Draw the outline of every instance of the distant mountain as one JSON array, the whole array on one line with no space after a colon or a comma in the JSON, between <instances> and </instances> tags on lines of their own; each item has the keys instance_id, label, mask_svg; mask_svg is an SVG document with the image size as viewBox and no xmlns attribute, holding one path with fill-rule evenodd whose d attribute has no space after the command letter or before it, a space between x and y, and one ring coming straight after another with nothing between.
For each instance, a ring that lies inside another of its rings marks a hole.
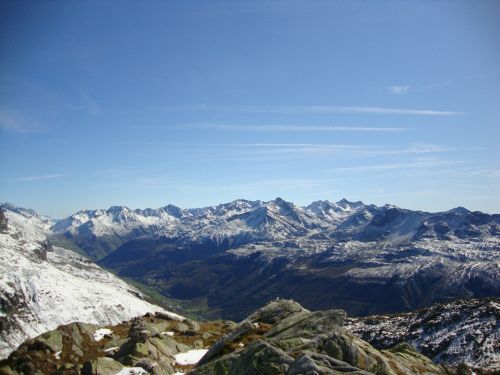
<instances>
[{"instance_id":1,"label":"distant mountain","mask_svg":"<svg viewBox=\"0 0 500 375\"><path fill-rule=\"evenodd\" d=\"M39 213L32 209L20 207L8 202L0 202L0 209L3 209L5 211L10 211L19 214L28 218L31 217L37 218L39 222L46 224L53 224L56 220L46 216L40 215Z\"/></svg>"},{"instance_id":2,"label":"distant mountain","mask_svg":"<svg viewBox=\"0 0 500 375\"><path fill-rule=\"evenodd\" d=\"M151 234L166 229L179 219L176 215L183 211L173 206L157 209L131 210L124 206L115 206L105 210L101 209L95 210L82 210L71 216L55 223L51 228L53 234L62 236L71 241L88 255L95 259L106 255L127 241L144 235Z\"/></svg>"},{"instance_id":3,"label":"distant mountain","mask_svg":"<svg viewBox=\"0 0 500 375\"><path fill-rule=\"evenodd\" d=\"M317 201L302 207L278 198L267 202L240 200L205 208L183 209L171 205L156 209L134 210L122 206L101 210L84 210L51 225L46 234L55 242L71 244L121 275L134 278L173 298L190 300L212 317L220 316L239 320L266 301L278 297L293 298L311 309L344 308L351 316L408 311L457 298L500 296L500 216L474 212L460 207L444 212L433 213L404 209L391 205L378 206L343 199L337 202Z\"/></svg>"},{"instance_id":4,"label":"distant mountain","mask_svg":"<svg viewBox=\"0 0 500 375\"><path fill-rule=\"evenodd\" d=\"M53 222L31 210L24 209L11 205L3 204L0 208L7 222L6 228L0 232L0 359L5 357L26 339L34 337L61 324L78 321L101 324L114 324L149 311L162 311L162 309L145 301L141 293L115 276L99 267L83 257L63 248L51 245L46 236Z\"/></svg>"},{"instance_id":5,"label":"distant mountain","mask_svg":"<svg viewBox=\"0 0 500 375\"><path fill-rule=\"evenodd\" d=\"M278 198L270 202L239 200L206 208L184 209L171 205L156 209L132 210L123 206L117 206L104 210L83 210L52 225L51 230L57 236L65 236L96 260L111 253L126 242L145 236L162 236L180 241L185 238L188 242L196 239L200 241L219 239L219 242L227 241L238 244L264 241L309 240L346 241L377 242L401 244L427 239L452 240L498 237L500 230L500 215L489 215L478 212L472 212L460 207L444 212L432 213L402 209L391 205L380 207L342 199L338 202L316 201L304 208Z\"/></svg>"},{"instance_id":6,"label":"distant mountain","mask_svg":"<svg viewBox=\"0 0 500 375\"><path fill-rule=\"evenodd\" d=\"M439 304L413 312L393 315L371 316L363 318L351 318L347 320L346 328L378 349L388 349L401 342L406 342L411 344L424 354L438 363L445 363L457 365L463 363L473 368L479 368L491 371L500 371L500 349L498 341L498 335L500 331L500 299L472 299L470 300L459 300L443 304Z\"/></svg>"},{"instance_id":7,"label":"distant mountain","mask_svg":"<svg viewBox=\"0 0 500 375\"><path fill-rule=\"evenodd\" d=\"M392 205L378 206L344 200L336 202L316 201L304 208L278 198L269 202L240 200L211 207L184 210L171 207L164 224L149 228L151 233L123 241L122 245L101 260L101 264L129 277L146 282L164 294L176 298L194 300L205 299L207 313L239 320L263 301L281 296L293 298L313 309L340 307L355 315L405 311L456 298L500 296L499 266L500 232L500 216L468 211L462 207L439 213L406 210ZM117 224L110 224L112 229L101 233L116 233ZM323 298L317 298L318 290L322 290ZM72 231L81 231L82 223Z\"/></svg>"}]
</instances>

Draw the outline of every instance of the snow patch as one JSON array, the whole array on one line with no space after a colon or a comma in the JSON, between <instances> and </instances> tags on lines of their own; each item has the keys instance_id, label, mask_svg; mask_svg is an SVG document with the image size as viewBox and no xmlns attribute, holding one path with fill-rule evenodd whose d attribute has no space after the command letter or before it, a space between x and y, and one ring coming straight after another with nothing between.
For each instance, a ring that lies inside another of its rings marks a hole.
<instances>
[{"instance_id":1,"label":"snow patch","mask_svg":"<svg viewBox=\"0 0 500 375\"><path fill-rule=\"evenodd\" d=\"M140 367L124 367L123 369L119 371L116 375L148 375L149 373L147 371Z\"/></svg>"},{"instance_id":2,"label":"snow patch","mask_svg":"<svg viewBox=\"0 0 500 375\"><path fill-rule=\"evenodd\" d=\"M198 363L201 359L208 351L208 349L196 349L192 350L187 351L189 352L180 353L174 356L177 364L180 365L193 365Z\"/></svg>"},{"instance_id":3,"label":"snow patch","mask_svg":"<svg viewBox=\"0 0 500 375\"><path fill-rule=\"evenodd\" d=\"M112 334L113 331L110 329L104 328L103 328L96 330L94 333L94 339L95 341L99 341L103 339L105 335L109 335Z\"/></svg>"}]
</instances>

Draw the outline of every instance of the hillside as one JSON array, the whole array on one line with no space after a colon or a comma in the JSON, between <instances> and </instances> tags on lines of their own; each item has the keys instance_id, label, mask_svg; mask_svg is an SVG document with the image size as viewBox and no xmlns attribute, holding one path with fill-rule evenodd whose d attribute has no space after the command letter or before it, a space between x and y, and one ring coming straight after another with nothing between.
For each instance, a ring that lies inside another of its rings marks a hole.
<instances>
[{"instance_id":1,"label":"hillside","mask_svg":"<svg viewBox=\"0 0 500 375\"><path fill-rule=\"evenodd\" d=\"M0 282L0 358L4 358L26 339L39 335L60 325L76 321L99 324L114 324L151 311L162 311L163 309L144 300L144 296L139 291L80 255L66 249L52 245L47 240L46 235L50 221L33 212L14 208L8 209L4 206L4 213L8 225L0 234L0 272L2 276Z\"/></svg>"},{"instance_id":2,"label":"hillside","mask_svg":"<svg viewBox=\"0 0 500 375\"><path fill-rule=\"evenodd\" d=\"M487 369L494 371L500 371L500 348L498 340L500 315L500 299L473 299L471 300L457 300L449 303L439 304L413 312L401 314L365 317L348 319L346 326L348 330L379 349L387 349L401 342L408 342L424 354L438 363L447 363L456 365L463 363L475 368Z\"/></svg>"}]
</instances>

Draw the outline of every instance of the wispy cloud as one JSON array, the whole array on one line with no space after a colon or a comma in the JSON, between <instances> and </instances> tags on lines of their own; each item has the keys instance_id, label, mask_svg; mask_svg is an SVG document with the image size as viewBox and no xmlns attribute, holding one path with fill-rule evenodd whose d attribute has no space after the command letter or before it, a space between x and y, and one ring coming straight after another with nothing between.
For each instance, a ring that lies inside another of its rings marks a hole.
<instances>
[{"instance_id":1,"label":"wispy cloud","mask_svg":"<svg viewBox=\"0 0 500 375\"><path fill-rule=\"evenodd\" d=\"M101 108L99 104L95 98L84 91L81 91L79 95L78 102L77 104L67 104L66 106L69 110L78 111L82 111L94 116L101 114Z\"/></svg>"},{"instance_id":2,"label":"wispy cloud","mask_svg":"<svg viewBox=\"0 0 500 375\"><path fill-rule=\"evenodd\" d=\"M297 143L203 143L187 144L182 145L192 158L215 161L257 161L287 159L307 157L319 157L333 155L341 157L349 157L354 156L363 158L387 155L391 156L402 155L427 155L455 151L456 149L441 145L434 144L412 143L407 145L397 146L379 145L339 144ZM181 145L170 142L156 141L140 141L126 144L159 146Z\"/></svg>"},{"instance_id":3,"label":"wispy cloud","mask_svg":"<svg viewBox=\"0 0 500 375\"><path fill-rule=\"evenodd\" d=\"M235 131L258 132L403 132L409 129L398 127L370 127L348 126L327 126L305 125L256 125L216 124L193 124L188 127L192 127L202 128L225 131Z\"/></svg>"},{"instance_id":4,"label":"wispy cloud","mask_svg":"<svg viewBox=\"0 0 500 375\"><path fill-rule=\"evenodd\" d=\"M482 176L480 177L496 178L500 178L500 169L492 168L481 168L469 167L471 168L466 168L460 171L460 175L462 176L471 177L477 177Z\"/></svg>"},{"instance_id":5,"label":"wispy cloud","mask_svg":"<svg viewBox=\"0 0 500 375\"><path fill-rule=\"evenodd\" d=\"M394 86L389 86L388 89L392 94L399 95L403 95L407 93L410 89L410 86L408 85L392 85Z\"/></svg>"},{"instance_id":6,"label":"wispy cloud","mask_svg":"<svg viewBox=\"0 0 500 375\"><path fill-rule=\"evenodd\" d=\"M399 170L402 169L408 170L413 169L422 169L437 168L448 167L450 166L464 164L464 161L440 160L432 159L427 160L420 160L408 162L398 163L389 163L379 164L361 165L337 168L330 170L336 172L358 172L381 171Z\"/></svg>"},{"instance_id":7,"label":"wispy cloud","mask_svg":"<svg viewBox=\"0 0 500 375\"><path fill-rule=\"evenodd\" d=\"M420 154L439 153L443 152L454 151L455 149L446 146L433 144L419 143L413 143L405 148L397 148L393 149L387 148L380 150L380 153L385 154Z\"/></svg>"},{"instance_id":8,"label":"wispy cloud","mask_svg":"<svg viewBox=\"0 0 500 375\"><path fill-rule=\"evenodd\" d=\"M44 131L44 130L38 121L29 118L25 115L23 115L15 111L11 111L3 109L0 109L0 129L20 133L39 133Z\"/></svg>"},{"instance_id":9,"label":"wispy cloud","mask_svg":"<svg viewBox=\"0 0 500 375\"><path fill-rule=\"evenodd\" d=\"M5 179L5 181L16 182L24 182L33 181L46 180L60 178L67 176L64 174L46 174L48 175L31 176L21 177L15 178Z\"/></svg>"},{"instance_id":10,"label":"wispy cloud","mask_svg":"<svg viewBox=\"0 0 500 375\"><path fill-rule=\"evenodd\" d=\"M446 80L448 81L437 82L431 83L415 88L416 91L425 91L429 90L438 89L445 87L450 86L454 84L454 81L450 80Z\"/></svg>"},{"instance_id":11,"label":"wispy cloud","mask_svg":"<svg viewBox=\"0 0 500 375\"><path fill-rule=\"evenodd\" d=\"M384 155L411 154L428 154L449 151L449 148L439 145L415 143L403 148L392 148L380 146L364 145L334 144L311 144L289 143L254 143L252 144L241 144L237 145L239 150L244 152L245 148L249 148L251 153L260 155L265 154L298 155L307 155L344 154L354 154L367 156Z\"/></svg>"},{"instance_id":12,"label":"wispy cloud","mask_svg":"<svg viewBox=\"0 0 500 375\"><path fill-rule=\"evenodd\" d=\"M282 105L272 106L242 105L208 105L201 104L197 105L188 105L170 106L151 108L153 110L179 111L192 112L239 112L262 113L304 114L367 114L390 115L404 115L427 116L452 116L463 115L465 112L453 111L447 111L428 109L418 109L396 108L369 106L327 106L323 105L293 106Z\"/></svg>"}]
</instances>

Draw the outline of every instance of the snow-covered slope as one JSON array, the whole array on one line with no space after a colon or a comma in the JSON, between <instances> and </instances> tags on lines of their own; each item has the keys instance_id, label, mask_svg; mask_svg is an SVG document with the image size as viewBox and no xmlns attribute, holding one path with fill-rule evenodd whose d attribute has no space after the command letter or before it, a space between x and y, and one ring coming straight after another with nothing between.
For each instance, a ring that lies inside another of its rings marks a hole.
<instances>
[{"instance_id":1,"label":"snow-covered slope","mask_svg":"<svg viewBox=\"0 0 500 375\"><path fill-rule=\"evenodd\" d=\"M52 247L46 238L51 222L29 210L17 209L4 205L3 210L8 222L8 229L0 234L0 358L5 357L25 340L57 327L58 325L76 321L101 324L113 324L150 311L162 311L162 309L143 300L141 293L123 281L79 255L60 247Z\"/></svg>"},{"instance_id":2,"label":"snow-covered slope","mask_svg":"<svg viewBox=\"0 0 500 375\"><path fill-rule=\"evenodd\" d=\"M402 314L348 319L347 328L379 349L389 348L400 342L409 342L424 354L439 363L459 364L463 362L469 367L500 371L500 347L499 343L500 299L473 299L471 300L458 300L450 303L440 304L414 312Z\"/></svg>"}]
</instances>

